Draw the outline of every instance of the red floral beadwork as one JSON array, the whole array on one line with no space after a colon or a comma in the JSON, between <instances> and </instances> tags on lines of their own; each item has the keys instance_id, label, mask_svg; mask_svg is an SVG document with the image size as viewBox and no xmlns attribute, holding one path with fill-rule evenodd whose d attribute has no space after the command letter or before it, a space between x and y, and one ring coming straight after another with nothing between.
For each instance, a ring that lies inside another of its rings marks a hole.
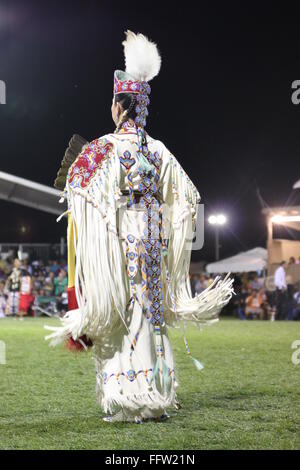
<instances>
[{"instance_id":1,"label":"red floral beadwork","mask_svg":"<svg viewBox=\"0 0 300 470\"><path fill-rule=\"evenodd\" d=\"M108 154L112 149L113 144L106 139L97 139L93 141L84 149L82 151L77 158L70 168L68 176L69 185L73 188L79 188L83 189L88 185L91 179L94 175L100 163Z\"/></svg>"}]
</instances>

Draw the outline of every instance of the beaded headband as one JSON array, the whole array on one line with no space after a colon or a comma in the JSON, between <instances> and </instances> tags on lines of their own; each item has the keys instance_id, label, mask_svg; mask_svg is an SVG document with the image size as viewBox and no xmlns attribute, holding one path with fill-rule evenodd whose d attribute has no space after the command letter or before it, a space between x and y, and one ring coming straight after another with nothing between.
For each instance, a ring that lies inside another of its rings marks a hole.
<instances>
[{"instance_id":1,"label":"beaded headband","mask_svg":"<svg viewBox=\"0 0 300 470\"><path fill-rule=\"evenodd\" d=\"M146 123L146 119L148 115L148 111L147 107L150 103L149 95L151 91L150 85L145 81L139 81L135 80L132 76L125 72L118 70L114 72L114 95L121 93L136 94L137 96L136 98L137 102L135 110L136 112L136 117L135 122L137 126L141 127L145 127Z\"/></svg>"}]
</instances>

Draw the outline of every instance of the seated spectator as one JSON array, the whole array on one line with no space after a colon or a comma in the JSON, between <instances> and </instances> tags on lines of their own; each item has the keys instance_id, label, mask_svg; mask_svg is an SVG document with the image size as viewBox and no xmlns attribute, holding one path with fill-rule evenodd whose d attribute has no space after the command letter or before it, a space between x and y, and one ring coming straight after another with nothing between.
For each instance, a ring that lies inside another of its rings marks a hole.
<instances>
[{"instance_id":1,"label":"seated spectator","mask_svg":"<svg viewBox=\"0 0 300 470\"><path fill-rule=\"evenodd\" d=\"M68 285L67 272L63 269L62 268L58 275L54 280L54 286L55 292L54 290L55 296L59 296L65 291L65 287Z\"/></svg>"},{"instance_id":2,"label":"seated spectator","mask_svg":"<svg viewBox=\"0 0 300 470\"><path fill-rule=\"evenodd\" d=\"M37 276L33 278L34 280L35 286L38 290L42 288L43 288L45 282L45 278L42 271L40 269L37 273Z\"/></svg>"},{"instance_id":3,"label":"seated spectator","mask_svg":"<svg viewBox=\"0 0 300 470\"><path fill-rule=\"evenodd\" d=\"M59 272L60 268L57 261L55 259L50 266L50 268L51 272L55 275L53 276L57 276Z\"/></svg>"},{"instance_id":4,"label":"seated spectator","mask_svg":"<svg viewBox=\"0 0 300 470\"><path fill-rule=\"evenodd\" d=\"M54 294L54 280L55 276L53 272L51 271L50 271L45 279L44 285L44 289L46 293L46 295L51 296Z\"/></svg>"},{"instance_id":5,"label":"seated spectator","mask_svg":"<svg viewBox=\"0 0 300 470\"><path fill-rule=\"evenodd\" d=\"M68 264L66 260L65 259L61 259L60 262L60 264L61 268L67 272L68 268Z\"/></svg>"},{"instance_id":6,"label":"seated spectator","mask_svg":"<svg viewBox=\"0 0 300 470\"><path fill-rule=\"evenodd\" d=\"M204 289L204 288L201 277L202 276L198 275L195 280L195 294L200 294Z\"/></svg>"},{"instance_id":7,"label":"seated spectator","mask_svg":"<svg viewBox=\"0 0 300 470\"><path fill-rule=\"evenodd\" d=\"M245 313L246 318L252 317L253 315L257 316L261 319L265 318L264 317L263 303L264 301L262 291L258 291L257 289L253 289L253 290L250 295L246 298L246 302Z\"/></svg>"},{"instance_id":8,"label":"seated spectator","mask_svg":"<svg viewBox=\"0 0 300 470\"><path fill-rule=\"evenodd\" d=\"M195 281L195 293L198 294L199 294L206 289L206 279L204 274L200 275L198 275Z\"/></svg>"},{"instance_id":9,"label":"seated spectator","mask_svg":"<svg viewBox=\"0 0 300 470\"><path fill-rule=\"evenodd\" d=\"M242 284L237 287L237 294L234 298L233 301L237 307L237 311L238 315L241 320L245 320L246 319L245 314L246 300L248 297L248 291Z\"/></svg>"},{"instance_id":10,"label":"seated spectator","mask_svg":"<svg viewBox=\"0 0 300 470\"><path fill-rule=\"evenodd\" d=\"M66 286L63 293L58 297L58 301L57 308L61 317L62 316L68 311L68 287Z\"/></svg>"},{"instance_id":11,"label":"seated spectator","mask_svg":"<svg viewBox=\"0 0 300 470\"><path fill-rule=\"evenodd\" d=\"M273 313L275 319L275 312L272 308L271 304L270 304L268 299L267 292L263 289L260 290L262 297L262 303L263 315L261 318L261 319L266 320L271 320L272 318Z\"/></svg>"},{"instance_id":12,"label":"seated spectator","mask_svg":"<svg viewBox=\"0 0 300 470\"><path fill-rule=\"evenodd\" d=\"M210 274L206 280L206 287L204 288L207 288L213 283L214 279L212 275L211 276Z\"/></svg>"},{"instance_id":13,"label":"seated spectator","mask_svg":"<svg viewBox=\"0 0 300 470\"><path fill-rule=\"evenodd\" d=\"M34 278L38 276L39 268L39 261L37 260L33 261L32 261L31 265L32 271L32 275Z\"/></svg>"},{"instance_id":14,"label":"seated spectator","mask_svg":"<svg viewBox=\"0 0 300 470\"><path fill-rule=\"evenodd\" d=\"M249 290L254 290L254 289L259 291L262 287L263 283L263 278L258 278L260 277L256 274L254 274L251 279L248 286Z\"/></svg>"}]
</instances>

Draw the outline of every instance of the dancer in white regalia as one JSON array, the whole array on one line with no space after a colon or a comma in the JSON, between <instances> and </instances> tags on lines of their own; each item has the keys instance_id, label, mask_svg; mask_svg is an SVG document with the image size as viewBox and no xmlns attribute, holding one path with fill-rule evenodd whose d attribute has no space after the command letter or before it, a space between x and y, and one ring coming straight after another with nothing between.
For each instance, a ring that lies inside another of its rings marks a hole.
<instances>
[{"instance_id":1,"label":"dancer in white regalia","mask_svg":"<svg viewBox=\"0 0 300 470\"><path fill-rule=\"evenodd\" d=\"M85 146L68 170L64 192L68 205L69 229L68 236L69 252L74 244L75 268L68 276L74 278L76 306L68 312L62 320L62 327L55 328L48 337L53 345L70 338L81 341L85 346L87 339L92 346L96 364L97 394L101 407L108 415L106 421L140 421L165 418L168 407L178 407L176 396L176 374L172 350L167 333L167 327L189 321L205 324L216 320L221 309L232 298L232 280L228 276L222 280L217 278L213 284L198 296L192 297L189 278L191 246L200 198L198 191L179 163L163 143L150 137L145 129L150 90L149 81L159 73L161 61L157 46L143 35L127 31L124 46L126 72L115 70L112 116L116 126L115 132L96 139ZM192 358L199 369L201 364Z\"/></svg>"}]
</instances>

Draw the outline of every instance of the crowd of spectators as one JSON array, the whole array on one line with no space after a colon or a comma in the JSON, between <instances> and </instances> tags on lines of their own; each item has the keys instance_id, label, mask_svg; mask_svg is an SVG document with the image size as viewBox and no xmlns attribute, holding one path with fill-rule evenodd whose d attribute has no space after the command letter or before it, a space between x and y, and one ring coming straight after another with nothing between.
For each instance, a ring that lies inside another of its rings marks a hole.
<instances>
[{"instance_id":1,"label":"crowd of spectators","mask_svg":"<svg viewBox=\"0 0 300 470\"><path fill-rule=\"evenodd\" d=\"M60 315L67 311L68 295L68 287L67 266L65 260L50 260L46 263L42 260L36 260L30 261L27 259L18 262L18 268L21 272L21 277L29 279L29 288L26 293L29 298L27 309L23 314L28 315L35 315L42 311L43 306L51 311ZM0 258L0 318L12 313L8 307L10 292L10 287L9 280L17 260L12 256L5 259ZM22 283L20 282L17 294L21 293ZM12 312L17 315L20 312Z\"/></svg>"},{"instance_id":2,"label":"crowd of spectators","mask_svg":"<svg viewBox=\"0 0 300 470\"><path fill-rule=\"evenodd\" d=\"M11 256L4 259L0 257L0 318L9 315L16 316L22 311L21 319L25 315L35 315L42 313L62 315L66 313L68 306L68 278L66 260L50 260L46 263L42 260L34 260L24 259L22 262ZM285 271L287 264L283 260L274 275L275 289L268 289L265 282L265 278L255 273L244 273L240 275L234 275L235 280L234 284L235 294L231 301L223 310L222 314L235 315L241 319L280 320L300 320L300 284L292 284L288 282ZM191 287L193 295L200 294L212 284L214 276L204 273L199 274L191 274ZM22 273L23 279L27 279L27 283L19 283L18 292L11 287L10 279L15 268ZM23 303L26 307L20 307L20 297L24 296L24 290L22 286L30 286L26 292L27 302ZM18 305L16 313L14 309L14 297L10 300L10 295L18 297ZM290 259L288 265L295 261Z\"/></svg>"},{"instance_id":3,"label":"crowd of spectators","mask_svg":"<svg viewBox=\"0 0 300 470\"><path fill-rule=\"evenodd\" d=\"M275 284L275 288L269 289L263 276L260 276L256 273L244 273L240 275L234 275L234 286L235 294L230 302L223 310L222 314L233 315L243 320L249 319L270 320L300 320L300 283L292 284L286 280L285 270L287 263L282 262L278 270L274 277ZM191 286L193 295L200 293L210 286L213 281L214 277L210 275L201 273L203 274L191 274ZM276 284L278 276L284 279L284 285ZM289 265L294 260L290 260Z\"/></svg>"}]
</instances>

